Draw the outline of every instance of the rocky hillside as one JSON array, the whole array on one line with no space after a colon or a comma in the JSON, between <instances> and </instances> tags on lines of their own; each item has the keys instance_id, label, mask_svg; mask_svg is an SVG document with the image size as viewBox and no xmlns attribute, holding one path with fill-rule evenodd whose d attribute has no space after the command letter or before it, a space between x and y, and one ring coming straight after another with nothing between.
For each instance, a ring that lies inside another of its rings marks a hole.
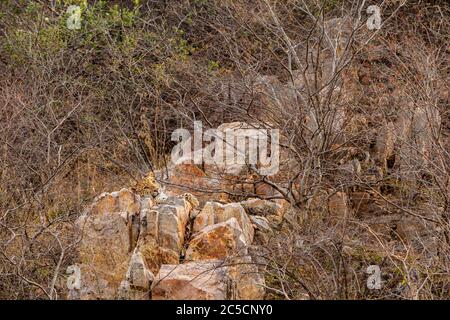
<instances>
[{"instance_id":1,"label":"rocky hillside","mask_svg":"<svg viewBox=\"0 0 450 320\"><path fill-rule=\"evenodd\" d=\"M232 168L234 173L225 173L216 167L201 168L191 164L179 164L156 172L163 187L153 178L143 177L143 186L100 194L76 221L79 236L76 263L68 267L68 299L75 299L254 299L265 299L267 287L265 281L273 255L269 249L283 237L295 230L300 233L296 238L301 238L304 231L295 212L295 205L284 199L283 190L277 191L252 178L252 172L244 165ZM323 188L307 201L307 209L310 215L318 215L327 220L331 228L339 228L351 222L367 227L370 233L426 249L427 259L441 254L433 226L434 216L425 213L420 217L395 204L395 193L400 190L385 180L387 170L399 170L406 165L401 155L407 155L406 160L427 161L426 155L430 153L433 126L439 126L439 115L427 120L427 111L419 108L412 113L412 118L400 117L395 124L389 122L377 135L374 148L364 151L359 159L358 150L348 148L341 164L342 175L355 177L365 184L339 190ZM348 256L356 255L360 245L350 241L342 250ZM415 146L397 146L407 135L414 135ZM246 195L243 201L235 202L228 195ZM223 125L222 129L238 126L243 128L246 124L231 123ZM295 239L295 246L304 250L303 240ZM403 179L412 184L418 183L412 175ZM315 296L307 290L301 298L310 299ZM283 182L282 177L274 176L272 181ZM418 234L424 243L416 243ZM282 163L291 161L284 155ZM149 189L153 195L144 194ZM438 212L444 213L443 208L438 208ZM182 193L186 189L193 193Z\"/></svg>"},{"instance_id":2,"label":"rocky hillside","mask_svg":"<svg viewBox=\"0 0 450 320\"><path fill-rule=\"evenodd\" d=\"M449 299L450 293L450 152L449 61L450 8L447 1L281 0L124 0L118 1L88 0L0 0L0 299ZM248 130L253 133L238 141L218 138ZM233 155L231 163L218 161L221 153ZM187 150L177 148L186 135Z\"/></svg>"}]
</instances>

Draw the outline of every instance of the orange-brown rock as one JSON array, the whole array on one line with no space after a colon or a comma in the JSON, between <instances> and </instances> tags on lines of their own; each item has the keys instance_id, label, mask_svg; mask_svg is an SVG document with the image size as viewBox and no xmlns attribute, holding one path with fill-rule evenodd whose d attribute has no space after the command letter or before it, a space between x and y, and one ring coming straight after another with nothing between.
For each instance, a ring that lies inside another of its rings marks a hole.
<instances>
[{"instance_id":1,"label":"orange-brown rock","mask_svg":"<svg viewBox=\"0 0 450 320\"><path fill-rule=\"evenodd\" d=\"M191 206L184 198L176 197L170 197L165 204L158 205L152 208L145 208L141 211L140 230L140 234L137 246L137 250L141 253L148 267L152 272L157 273L161 264L175 264L179 263L179 259L184 243L185 232Z\"/></svg>"},{"instance_id":2,"label":"orange-brown rock","mask_svg":"<svg viewBox=\"0 0 450 320\"><path fill-rule=\"evenodd\" d=\"M242 230L247 244L251 244L253 240L253 236L254 232L253 227L250 220L243 207L239 203L222 204L215 202L207 202L201 211L196 217L194 221L193 229L194 233L199 231L206 227L217 223L224 222L231 218L235 218L238 222Z\"/></svg>"},{"instance_id":3,"label":"orange-brown rock","mask_svg":"<svg viewBox=\"0 0 450 320\"><path fill-rule=\"evenodd\" d=\"M241 228L237 220L233 217L224 222L218 223L205 227L192 238L186 251L186 260L191 260L196 261L200 260L223 259L235 256L242 256L247 254L246 247L247 243Z\"/></svg>"},{"instance_id":4,"label":"orange-brown rock","mask_svg":"<svg viewBox=\"0 0 450 320\"><path fill-rule=\"evenodd\" d=\"M148 269L144 260L140 252L135 251L132 256L130 260L129 267L124 279L121 284L118 291L118 298L122 299L137 300L148 300L150 297L150 287L154 279L153 273Z\"/></svg>"},{"instance_id":5,"label":"orange-brown rock","mask_svg":"<svg viewBox=\"0 0 450 320\"><path fill-rule=\"evenodd\" d=\"M171 189L175 189L179 188L181 193L187 192L184 190L189 190L189 187L198 188L202 188L206 186L206 173L201 170L198 166L190 164L180 164L171 168L169 174L169 178L168 183L175 184L172 186L168 185Z\"/></svg>"},{"instance_id":6,"label":"orange-brown rock","mask_svg":"<svg viewBox=\"0 0 450 320\"><path fill-rule=\"evenodd\" d=\"M264 279L262 273L260 273L250 257L246 256L240 259L238 263L230 264L223 260L216 260L189 262L179 265L162 265L159 273L156 277L152 287L152 299L157 300L223 300L236 299L255 300L264 298Z\"/></svg>"},{"instance_id":7,"label":"orange-brown rock","mask_svg":"<svg viewBox=\"0 0 450 320\"><path fill-rule=\"evenodd\" d=\"M118 288L128 268L130 252L133 248L133 239L137 230L132 230L138 220L140 205L139 197L124 189L118 192L106 193L98 197L90 208L78 219L77 224L82 233L82 239L78 248L80 262L81 280L79 299L111 299L116 297Z\"/></svg>"},{"instance_id":8,"label":"orange-brown rock","mask_svg":"<svg viewBox=\"0 0 450 320\"><path fill-rule=\"evenodd\" d=\"M229 290L227 278L226 268L220 266L224 263L220 261L210 261L206 262L189 262L179 265L162 265L158 275L156 277L152 287L152 299L157 300L224 300L228 298L229 294Z\"/></svg>"},{"instance_id":9,"label":"orange-brown rock","mask_svg":"<svg viewBox=\"0 0 450 320\"><path fill-rule=\"evenodd\" d=\"M225 201L229 199L229 196L222 190L228 190L229 188L220 175L213 171L208 171L208 175L200 168L196 165L184 163L169 168L169 178L166 180L168 193L172 195L180 195L188 191L197 197L201 204L212 200L221 201Z\"/></svg>"}]
</instances>

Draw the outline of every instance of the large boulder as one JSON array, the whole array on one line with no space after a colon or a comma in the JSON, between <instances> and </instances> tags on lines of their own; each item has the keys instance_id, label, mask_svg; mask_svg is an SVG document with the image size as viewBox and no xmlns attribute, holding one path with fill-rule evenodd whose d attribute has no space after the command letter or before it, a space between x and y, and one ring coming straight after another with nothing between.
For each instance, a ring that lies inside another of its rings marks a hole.
<instances>
[{"instance_id":1,"label":"large boulder","mask_svg":"<svg viewBox=\"0 0 450 320\"><path fill-rule=\"evenodd\" d=\"M204 204L209 201L218 201L222 202L229 201L230 197L229 193L234 193L241 194L243 191L252 192L253 185L250 175L245 178L239 176L235 176L222 171L224 170L214 165L204 165L204 170L196 165L188 163L183 163L168 167L168 176L165 180L167 187L167 193L173 196L180 195L188 191L198 198L200 203ZM248 183L241 183L247 178Z\"/></svg>"},{"instance_id":2,"label":"large boulder","mask_svg":"<svg viewBox=\"0 0 450 320\"><path fill-rule=\"evenodd\" d=\"M152 208L142 208L140 220L140 235L137 245L137 249L142 255L148 267L152 272L157 273L161 264L177 264L184 244L186 227L189 219L189 213L191 209L191 205L184 198L170 197L165 204L161 204Z\"/></svg>"},{"instance_id":3,"label":"large boulder","mask_svg":"<svg viewBox=\"0 0 450 320\"><path fill-rule=\"evenodd\" d=\"M157 300L226 300L231 299L250 300L263 299L265 291L264 288L264 278L255 265L249 256L240 258L240 263L230 264L222 260L216 260L189 262L179 265L162 265L159 273L156 277L152 289L152 299Z\"/></svg>"},{"instance_id":4,"label":"large boulder","mask_svg":"<svg viewBox=\"0 0 450 320\"><path fill-rule=\"evenodd\" d=\"M222 261L210 261L206 262L190 262L179 265L162 265L158 275L156 277L152 289L152 299L157 300L222 300L227 299L229 290L226 271L226 268L221 267Z\"/></svg>"},{"instance_id":5,"label":"large boulder","mask_svg":"<svg viewBox=\"0 0 450 320\"><path fill-rule=\"evenodd\" d=\"M225 222L231 218L235 218L240 226L242 230L247 245L251 244L253 240L254 232L253 227L250 220L243 207L239 203L222 204L215 202L207 202L201 211L196 217L194 221L193 227L193 231L197 232L208 226L218 223Z\"/></svg>"},{"instance_id":6,"label":"large boulder","mask_svg":"<svg viewBox=\"0 0 450 320\"><path fill-rule=\"evenodd\" d=\"M138 220L140 205L139 196L135 195L126 188L118 192L106 193L99 196L76 222L82 234L82 239L78 248L81 278L80 290L78 298L83 299L112 299L116 297L117 290L128 268L129 257L134 245L134 240L139 232L135 227Z\"/></svg>"},{"instance_id":7,"label":"large boulder","mask_svg":"<svg viewBox=\"0 0 450 320\"><path fill-rule=\"evenodd\" d=\"M189 213L188 206L183 198L179 200L184 203L176 204L164 205L154 209L158 211L158 241L161 247L175 251L180 252L184 242L184 240L186 225L189 219Z\"/></svg>"},{"instance_id":8,"label":"large boulder","mask_svg":"<svg viewBox=\"0 0 450 320\"><path fill-rule=\"evenodd\" d=\"M230 257L242 256L247 254L246 248L247 244L244 234L236 218L232 217L227 221L210 225L204 228L192 238L186 251L186 260L192 260L196 261L200 260L223 259Z\"/></svg>"},{"instance_id":9,"label":"large boulder","mask_svg":"<svg viewBox=\"0 0 450 320\"><path fill-rule=\"evenodd\" d=\"M129 266L125 278L122 282L119 288L118 297L122 299L139 300L148 300L150 297L150 287L154 279L153 273L148 269L144 260L140 252L135 251L130 260Z\"/></svg>"},{"instance_id":10,"label":"large boulder","mask_svg":"<svg viewBox=\"0 0 450 320\"><path fill-rule=\"evenodd\" d=\"M155 206L155 202L151 196L142 198L126 188L118 192L101 194L76 222L82 233L82 239L78 248L79 262L77 266L79 273L77 285L70 293L71 297L79 299L113 299L117 298L134 299L148 297L149 286L151 282L152 272L156 275L161 264L178 264L181 252L184 246L184 239L190 211L193 206L183 197L171 197L164 203Z\"/></svg>"},{"instance_id":11,"label":"large boulder","mask_svg":"<svg viewBox=\"0 0 450 320\"><path fill-rule=\"evenodd\" d=\"M227 200L227 195L221 192L213 193L206 193L205 190L211 191L221 189L220 183L219 179L214 179L213 177L209 177L203 170L196 165L188 163L183 163L181 164L175 165L168 168L168 177L165 181L168 187L167 191L171 195L179 195L186 192L187 190L197 197L200 202L203 203L212 199L219 200Z\"/></svg>"}]
</instances>

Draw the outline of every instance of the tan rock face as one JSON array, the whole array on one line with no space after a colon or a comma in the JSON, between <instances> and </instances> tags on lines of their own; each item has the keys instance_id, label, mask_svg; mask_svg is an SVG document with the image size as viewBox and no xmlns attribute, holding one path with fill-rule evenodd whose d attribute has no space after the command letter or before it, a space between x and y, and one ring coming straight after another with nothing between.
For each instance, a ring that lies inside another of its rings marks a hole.
<instances>
[{"instance_id":1,"label":"tan rock face","mask_svg":"<svg viewBox=\"0 0 450 320\"><path fill-rule=\"evenodd\" d=\"M264 279L252 262L250 256L240 258L241 263L232 265L226 263L222 260L214 260L193 262L189 262L179 265L162 265L159 273L156 278L152 287L152 299L157 300L214 300L237 299L247 299L255 300L264 298Z\"/></svg>"},{"instance_id":2,"label":"tan rock face","mask_svg":"<svg viewBox=\"0 0 450 320\"><path fill-rule=\"evenodd\" d=\"M213 202L208 202L194 220L193 231L197 232L201 230L207 226L212 225L218 223L224 222L231 218L235 218L240 226L242 230L247 244L251 244L253 240L254 232L253 227L249 218L244 209L240 204L236 203L232 203L223 205L219 203Z\"/></svg>"},{"instance_id":3,"label":"tan rock face","mask_svg":"<svg viewBox=\"0 0 450 320\"><path fill-rule=\"evenodd\" d=\"M192 227L196 231L189 243L185 255L186 261L180 265L180 257L186 247L185 236L190 233L188 223L194 216L190 213L198 204L193 195L172 196L165 199L163 204L154 200L152 196L139 196L126 189L117 192L105 193L98 197L79 219L77 223L82 233L82 240L78 248L79 263L68 268L69 278L67 282L69 299L137 299L142 300L153 299L261 299L264 295L262 275L248 254L248 245L252 242L254 233L253 226L243 207L237 203L224 205L210 201L197 216ZM258 228L267 229L267 220L263 217L259 217ZM154 282L154 274L158 275Z\"/></svg>"},{"instance_id":4,"label":"tan rock face","mask_svg":"<svg viewBox=\"0 0 450 320\"><path fill-rule=\"evenodd\" d=\"M186 163L177 165L171 168L168 180L168 193L172 195L179 195L184 194L187 190L195 196L202 205L209 201L229 201L229 195L222 191L241 193L243 189L253 187L253 184L239 184L235 181L242 180L242 177L233 176L225 173L215 166L211 165L205 165L204 171L195 165Z\"/></svg>"},{"instance_id":5,"label":"tan rock face","mask_svg":"<svg viewBox=\"0 0 450 320\"><path fill-rule=\"evenodd\" d=\"M152 299L157 300L220 300L227 299L229 289L228 287L226 269L220 267L221 261L209 261L207 262L190 262L179 265L162 265L160 271L155 280L152 289Z\"/></svg>"},{"instance_id":6,"label":"tan rock face","mask_svg":"<svg viewBox=\"0 0 450 320\"><path fill-rule=\"evenodd\" d=\"M142 256L139 252L135 252L131 258L131 259L127 273L126 278L129 282L131 286L137 289L144 290L148 290L154 278L153 274L148 270L146 266Z\"/></svg>"},{"instance_id":7,"label":"tan rock face","mask_svg":"<svg viewBox=\"0 0 450 320\"><path fill-rule=\"evenodd\" d=\"M172 197L168 199L168 203L157 206L150 209L142 209L140 223L141 223L139 240L137 245L138 251L142 253L143 258L151 271L157 273L161 264L175 264L179 263L180 254L183 247L186 227L189 217L191 206L185 199Z\"/></svg>"},{"instance_id":8,"label":"tan rock face","mask_svg":"<svg viewBox=\"0 0 450 320\"><path fill-rule=\"evenodd\" d=\"M188 191L198 198L200 203L204 204L209 201L225 202L230 201L230 193L240 194L245 193L255 193L266 196L278 194L277 192L266 184L257 183L257 176L251 174L246 165L230 164L210 164L206 163L200 167L189 163L183 163L169 167L169 172L167 180L167 191L169 195L180 195ZM217 128L220 131L231 129L233 130L238 129L249 128L254 129L254 127L239 122L235 123L227 123ZM165 176L162 171L158 175ZM224 147L224 153L227 148Z\"/></svg>"},{"instance_id":9,"label":"tan rock face","mask_svg":"<svg viewBox=\"0 0 450 320\"><path fill-rule=\"evenodd\" d=\"M279 192L267 184L266 183L258 182L257 182L256 181L254 190L251 190L251 192L253 192L257 195L263 197L269 197L278 196L279 194Z\"/></svg>"},{"instance_id":10,"label":"tan rock face","mask_svg":"<svg viewBox=\"0 0 450 320\"><path fill-rule=\"evenodd\" d=\"M128 212L134 214L138 213L140 209L140 198L133 193L127 189L123 189L117 192L109 193L104 193L99 196L95 199L93 204L90 209L90 213L93 215L98 215L115 212Z\"/></svg>"},{"instance_id":11,"label":"tan rock face","mask_svg":"<svg viewBox=\"0 0 450 320\"><path fill-rule=\"evenodd\" d=\"M154 273L158 272L160 267L162 263L178 264L180 254L178 252L160 247L156 239L151 237L144 237L138 241L137 250L141 253L144 260L149 269Z\"/></svg>"},{"instance_id":12,"label":"tan rock face","mask_svg":"<svg viewBox=\"0 0 450 320\"><path fill-rule=\"evenodd\" d=\"M204 190L208 190L208 191L221 189L219 179L209 176L201 169L198 166L190 164L179 164L172 168L167 181L169 185L169 193L173 195L179 195L183 194L188 190L195 196L196 196L201 203L212 200L225 200L229 198L225 193L205 193Z\"/></svg>"},{"instance_id":13,"label":"tan rock face","mask_svg":"<svg viewBox=\"0 0 450 320\"><path fill-rule=\"evenodd\" d=\"M184 235L187 222L189 218L189 212L184 205L164 205L156 209L159 213L158 230L158 241L161 247L172 250L178 252L180 251L183 245L184 241Z\"/></svg>"},{"instance_id":14,"label":"tan rock face","mask_svg":"<svg viewBox=\"0 0 450 320\"><path fill-rule=\"evenodd\" d=\"M104 194L97 198L91 208L76 222L83 234L78 250L81 268L81 282L80 299L111 299L115 297L121 281L128 268L129 256L133 246L133 236L131 222L136 220L140 207L139 197L135 197L130 191L125 189L109 194Z\"/></svg>"},{"instance_id":15,"label":"tan rock face","mask_svg":"<svg viewBox=\"0 0 450 320\"><path fill-rule=\"evenodd\" d=\"M184 244L184 236L192 205L182 198L170 198L166 204L154 206L152 197L145 197L141 199L128 190L124 189L110 194L102 194L78 221L79 226L83 233L82 240L78 249L81 268L81 282L78 298L83 299L95 299L134 298L145 297L146 287L144 277L158 272L161 264L166 263L177 264Z\"/></svg>"},{"instance_id":16,"label":"tan rock face","mask_svg":"<svg viewBox=\"0 0 450 320\"><path fill-rule=\"evenodd\" d=\"M192 238L186 253L186 260L192 260L196 261L200 260L223 259L234 256L246 255L246 241L243 232L235 218L231 218L225 222L215 224L205 227Z\"/></svg>"},{"instance_id":17,"label":"tan rock face","mask_svg":"<svg viewBox=\"0 0 450 320\"><path fill-rule=\"evenodd\" d=\"M148 269L144 260L140 252L136 251L133 254L130 260L129 267L125 277L120 286L118 292L118 297L122 299L143 300L149 299L150 295L150 287L154 279L153 273Z\"/></svg>"}]
</instances>

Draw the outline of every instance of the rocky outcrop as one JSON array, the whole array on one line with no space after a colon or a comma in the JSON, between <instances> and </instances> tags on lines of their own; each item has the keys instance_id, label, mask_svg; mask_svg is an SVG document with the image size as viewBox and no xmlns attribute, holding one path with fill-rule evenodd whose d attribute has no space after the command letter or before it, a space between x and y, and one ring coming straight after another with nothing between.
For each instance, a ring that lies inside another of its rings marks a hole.
<instances>
[{"instance_id":1,"label":"rocky outcrop","mask_svg":"<svg viewBox=\"0 0 450 320\"><path fill-rule=\"evenodd\" d=\"M225 205L215 202L207 202L201 211L195 219L193 227L193 231L197 232L204 228L208 226L227 221L231 218L235 218L240 226L242 230L245 240L247 244L251 244L253 240L254 231L249 218L244 209L240 204L236 203L230 203Z\"/></svg>"},{"instance_id":2,"label":"rocky outcrop","mask_svg":"<svg viewBox=\"0 0 450 320\"><path fill-rule=\"evenodd\" d=\"M80 265L80 285L76 294L80 299L111 299L117 297L117 290L128 268L129 254L132 249L134 240L137 236L136 224L140 208L139 197L124 189L118 192L101 194L95 201L93 205L78 219L77 224L82 232L82 238L78 250Z\"/></svg>"},{"instance_id":3,"label":"rocky outcrop","mask_svg":"<svg viewBox=\"0 0 450 320\"><path fill-rule=\"evenodd\" d=\"M82 239L78 248L78 252L80 263L80 283L77 294L72 292L71 296L76 296L80 299L98 299L135 298L148 296L150 285L153 279L153 273L157 273L161 264L166 263L179 263L180 254L184 244L185 231L192 205L182 197L174 197L167 199L166 203L156 205L151 196L142 198L129 190L124 189L118 192L103 194L96 199L91 207L87 209L77 222L82 234Z\"/></svg>"},{"instance_id":4,"label":"rocky outcrop","mask_svg":"<svg viewBox=\"0 0 450 320\"><path fill-rule=\"evenodd\" d=\"M252 198L236 203L230 202L229 193L236 191L241 172L244 176L241 191L251 186L257 194L258 184L251 185L251 177L245 167L233 168L238 171L221 173L219 168L206 168L209 173L197 166L182 164L174 167L170 174L168 196L160 197L161 189L151 193L144 187L145 194L139 195L127 189L100 195L76 222L83 236L78 248L78 263L70 267L69 298L78 299L263 299L265 294L264 267L260 267L261 261L252 254L252 245L267 244L285 225L294 224L287 202L283 200L272 201ZM348 149L343 156L338 158L337 168L344 172L339 179L356 178L360 183L337 190L331 188L318 190L306 203L306 211L328 218L332 222L340 222L352 218L365 221L373 230L392 234L405 240L410 227L382 193L387 185L386 179L392 171L392 161L400 158L400 165L406 165L403 155L409 155L416 165L422 165L430 155L427 145L432 143L433 129L425 119L425 111L416 111L413 117L399 126L387 121L374 143L371 152ZM402 140L414 138L414 145L402 144ZM184 193L186 188L195 191L191 194ZM231 124L221 129L232 128L237 124ZM414 226L414 231L420 231L424 228Z\"/></svg>"},{"instance_id":5,"label":"rocky outcrop","mask_svg":"<svg viewBox=\"0 0 450 320\"><path fill-rule=\"evenodd\" d=\"M155 280L152 290L152 299L159 300L223 300L229 298L229 287L226 269L220 267L222 261L208 261L206 262L191 262L180 265L162 265L160 271Z\"/></svg>"},{"instance_id":6,"label":"rocky outcrop","mask_svg":"<svg viewBox=\"0 0 450 320\"><path fill-rule=\"evenodd\" d=\"M185 239L185 231L189 218L189 214L192 208L190 204L184 198L170 197L166 203L157 205L152 208L146 208L141 211L140 224L141 222L141 230L136 249L142 256L151 271L157 273L161 264L178 264Z\"/></svg>"},{"instance_id":7,"label":"rocky outcrop","mask_svg":"<svg viewBox=\"0 0 450 320\"><path fill-rule=\"evenodd\" d=\"M152 299L157 300L224 300L228 299L249 300L259 300L264 298L264 279L262 275L256 267L249 256L241 258L240 263L229 263L223 260L213 260L189 262L179 265L163 265L159 273L154 282L152 289Z\"/></svg>"},{"instance_id":8,"label":"rocky outcrop","mask_svg":"<svg viewBox=\"0 0 450 320\"><path fill-rule=\"evenodd\" d=\"M228 269L228 275L231 280L232 290L229 290L232 299L245 300L263 300L265 293L265 282L263 274L259 270L253 259L248 255L234 260L234 263L229 264Z\"/></svg>"},{"instance_id":9,"label":"rocky outcrop","mask_svg":"<svg viewBox=\"0 0 450 320\"><path fill-rule=\"evenodd\" d=\"M154 280L154 276L152 272L148 269L146 264L140 252L135 251L131 258L129 263L129 267L125 277L120 286L118 292L118 299L135 300L147 300L150 296L150 287Z\"/></svg>"},{"instance_id":10,"label":"rocky outcrop","mask_svg":"<svg viewBox=\"0 0 450 320\"><path fill-rule=\"evenodd\" d=\"M254 225L258 228L263 228L265 220L252 222L243 207L238 203L221 204L214 202L207 202L197 215L192 212L199 204L197 198L191 194L184 194L177 196L170 196L162 202L151 195L139 196L126 188L118 192L105 193L98 197L77 221L82 237L78 250L78 263L70 267L68 299L132 299L136 300L157 299L262 299L264 295L264 278L248 254L248 246L252 243L254 235Z\"/></svg>"},{"instance_id":11,"label":"rocky outcrop","mask_svg":"<svg viewBox=\"0 0 450 320\"><path fill-rule=\"evenodd\" d=\"M189 246L186 252L186 260L195 260L225 259L229 257L247 255L246 248L248 243L241 228L236 219L233 217L226 221L210 225L203 228L190 241Z\"/></svg>"}]
</instances>

